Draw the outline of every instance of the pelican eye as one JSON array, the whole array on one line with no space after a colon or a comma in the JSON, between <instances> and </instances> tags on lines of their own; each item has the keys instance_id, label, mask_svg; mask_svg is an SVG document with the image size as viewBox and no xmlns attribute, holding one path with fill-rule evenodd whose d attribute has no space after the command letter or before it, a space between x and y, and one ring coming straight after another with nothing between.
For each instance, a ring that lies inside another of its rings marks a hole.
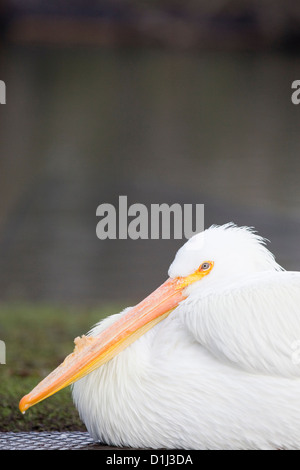
<instances>
[{"instance_id":1,"label":"pelican eye","mask_svg":"<svg viewBox=\"0 0 300 470\"><path fill-rule=\"evenodd\" d=\"M200 266L200 270L204 271L209 269L211 266L211 264L207 262L205 262Z\"/></svg>"}]
</instances>

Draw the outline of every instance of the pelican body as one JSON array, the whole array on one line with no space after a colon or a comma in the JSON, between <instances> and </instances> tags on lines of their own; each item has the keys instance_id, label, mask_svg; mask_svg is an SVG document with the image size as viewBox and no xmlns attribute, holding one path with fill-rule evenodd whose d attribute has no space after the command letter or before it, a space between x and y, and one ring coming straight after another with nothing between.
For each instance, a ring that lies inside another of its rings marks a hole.
<instances>
[{"instance_id":1,"label":"pelican body","mask_svg":"<svg viewBox=\"0 0 300 470\"><path fill-rule=\"evenodd\" d=\"M141 448L192 449L293 449L300 447L300 352L300 294L300 273L284 271L264 244L265 240L249 228L227 224L223 226L213 226L188 240L177 253L169 269L169 279L142 302L100 322L87 335L75 340L75 350L65 361L20 401L21 412L66 386L72 384L73 399L81 417L93 439L111 445Z\"/></svg>"}]
</instances>

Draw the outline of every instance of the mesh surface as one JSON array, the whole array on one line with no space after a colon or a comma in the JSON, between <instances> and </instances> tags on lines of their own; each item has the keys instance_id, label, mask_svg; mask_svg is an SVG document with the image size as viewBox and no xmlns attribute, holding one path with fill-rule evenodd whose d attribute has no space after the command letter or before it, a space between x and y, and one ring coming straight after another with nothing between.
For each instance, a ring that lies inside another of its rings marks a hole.
<instances>
[{"instance_id":1,"label":"mesh surface","mask_svg":"<svg viewBox=\"0 0 300 470\"><path fill-rule=\"evenodd\" d=\"M112 447L105 446L94 442L87 432L16 432L18 433L10 432L0 432L0 450L81 450L103 450L112 449Z\"/></svg>"}]
</instances>

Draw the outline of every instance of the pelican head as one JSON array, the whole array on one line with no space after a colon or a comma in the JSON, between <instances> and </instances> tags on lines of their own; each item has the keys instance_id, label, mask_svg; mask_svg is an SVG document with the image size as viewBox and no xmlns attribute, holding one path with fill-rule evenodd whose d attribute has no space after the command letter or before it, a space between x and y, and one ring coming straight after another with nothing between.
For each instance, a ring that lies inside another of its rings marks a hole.
<instances>
[{"instance_id":1,"label":"pelican head","mask_svg":"<svg viewBox=\"0 0 300 470\"><path fill-rule=\"evenodd\" d=\"M188 278L192 273L196 272L202 264L211 260L214 266L210 273L210 276L205 279L205 283L199 284L200 283L190 284L189 292L199 289L199 293L203 288L203 284L205 285L219 281L225 284L244 276L254 273L271 270L282 270L281 266L276 262L274 256L266 247L267 240L256 234L252 228L246 227L239 227L232 223L221 226L212 225L209 229L195 235L186 242L178 251L168 271L170 278Z\"/></svg>"}]
</instances>

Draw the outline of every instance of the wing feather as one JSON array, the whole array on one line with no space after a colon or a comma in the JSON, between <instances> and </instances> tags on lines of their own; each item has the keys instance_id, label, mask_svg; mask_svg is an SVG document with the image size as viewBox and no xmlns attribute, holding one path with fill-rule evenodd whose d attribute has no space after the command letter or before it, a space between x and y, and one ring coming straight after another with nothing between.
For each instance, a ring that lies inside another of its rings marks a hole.
<instances>
[{"instance_id":1,"label":"wing feather","mask_svg":"<svg viewBox=\"0 0 300 470\"><path fill-rule=\"evenodd\" d=\"M300 377L300 272L287 272L267 271L235 283L229 287L207 292L201 299L192 293L188 299L183 303L184 322L195 338L213 354L223 361L229 362L236 367L242 368L251 372L287 376Z\"/></svg>"}]
</instances>

